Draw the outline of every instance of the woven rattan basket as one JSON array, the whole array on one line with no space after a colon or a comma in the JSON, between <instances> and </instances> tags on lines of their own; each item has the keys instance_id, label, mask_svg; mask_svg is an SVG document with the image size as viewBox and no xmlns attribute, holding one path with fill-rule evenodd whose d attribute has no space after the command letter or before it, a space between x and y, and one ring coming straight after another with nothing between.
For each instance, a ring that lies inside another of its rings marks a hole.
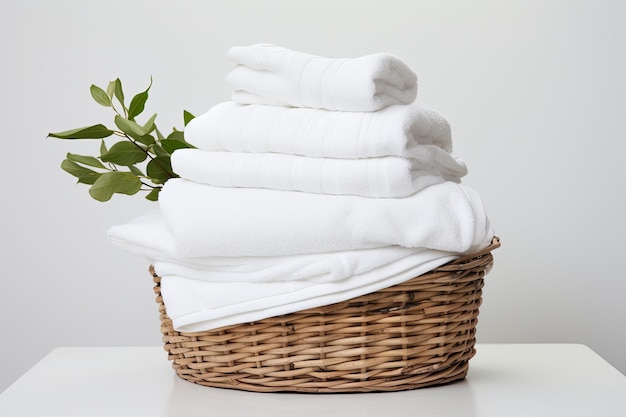
<instances>
[{"instance_id":1,"label":"woven rattan basket","mask_svg":"<svg viewBox=\"0 0 626 417\"><path fill-rule=\"evenodd\" d=\"M444 384L465 378L468 371L468 362L474 355L475 335L484 278L493 263L491 252L501 244L495 237L491 245L481 252L460 258L401 284L343 302L266 319L202 332L179 332L174 329L163 304L160 292L160 279L151 268L160 309L161 327L165 349L177 373L181 378L201 385L261 392L291 391L302 392L346 392L397 391Z\"/></svg>"}]
</instances>

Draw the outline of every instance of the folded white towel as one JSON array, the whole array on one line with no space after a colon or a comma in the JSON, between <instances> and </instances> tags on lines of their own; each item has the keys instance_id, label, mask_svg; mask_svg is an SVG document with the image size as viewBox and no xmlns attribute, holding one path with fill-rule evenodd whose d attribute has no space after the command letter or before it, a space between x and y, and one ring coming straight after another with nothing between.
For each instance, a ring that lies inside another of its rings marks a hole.
<instances>
[{"instance_id":1,"label":"folded white towel","mask_svg":"<svg viewBox=\"0 0 626 417\"><path fill-rule=\"evenodd\" d=\"M345 279L356 274L361 274L413 255L425 249L404 248L397 245L380 248L285 256L249 257L214 257L192 258L178 258L174 260L155 260L152 265L160 276L168 276L173 275L210 282L227 282L268 283L285 281L333 282ZM445 255L456 256L449 252ZM445 253L439 250L440 255Z\"/></svg>"},{"instance_id":2,"label":"folded white towel","mask_svg":"<svg viewBox=\"0 0 626 417\"><path fill-rule=\"evenodd\" d=\"M360 159L316 158L283 154L267 153L214 152L195 149L180 149L172 154L172 168L180 177L204 184L227 187L270 188L270 189L341 195L356 195L368 197L389 197L394 198L408 196L428 186L446 181L458 182L467 172L465 164L434 145L420 145L415 151L411 159L399 157L384 157Z\"/></svg>"},{"instance_id":3,"label":"folded white towel","mask_svg":"<svg viewBox=\"0 0 626 417\"><path fill-rule=\"evenodd\" d=\"M395 199L304 193L263 189L213 187L181 179L168 180L161 192L159 200L165 221L173 236L176 252L180 256L271 256L329 252L337 250L350 250L397 245L414 248L427 248L458 253L470 252L491 238L491 227L479 196L471 189L461 184L446 182L428 187L410 197Z\"/></svg>"},{"instance_id":4,"label":"folded white towel","mask_svg":"<svg viewBox=\"0 0 626 417\"><path fill-rule=\"evenodd\" d=\"M338 302L399 283L430 270L456 257L453 253L419 248L415 249L392 246L379 248L288 256L248 257L181 257L176 255L173 237L163 219L160 210L156 209L128 223L112 227L108 232L112 243L128 251L148 258L161 278L161 289L166 307L175 329L182 331L203 331L227 325L247 322Z\"/></svg>"},{"instance_id":5,"label":"folded white towel","mask_svg":"<svg viewBox=\"0 0 626 417\"><path fill-rule=\"evenodd\" d=\"M207 112L191 120L185 128L185 139L197 148L215 151L254 152L264 153L269 152L318 157L349 158L363 158L385 156L395 156L410 157L414 148L419 145L435 145L448 152L452 152L451 128L447 120L433 109L415 105L395 105L376 112L337 112L324 110L256 105L241 105L231 102L223 102L213 107Z\"/></svg>"},{"instance_id":6,"label":"folded white towel","mask_svg":"<svg viewBox=\"0 0 626 417\"><path fill-rule=\"evenodd\" d=\"M162 276L161 290L168 314L172 320L174 328L180 331L203 331L234 324L249 322L305 309L328 305L382 289L405 281L435 268L454 258L446 253L430 250L416 250L413 254L365 272L351 275L342 280L327 282L304 281L250 282L210 282L173 275Z\"/></svg>"},{"instance_id":7,"label":"folded white towel","mask_svg":"<svg viewBox=\"0 0 626 417\"><path fill-rule=\"evenodd\" d=\"M163 218L160 208L155 208L128 222L110 227L107 234L110 243L123 250L145 258L152 264L157 260L172 261L180 259L175 244L174 239L168 227Z\"/></svg>"},{"instance_id":8,"label":"folded white towel","mask_svg":"<svg viewBox=\"0 0 626 417\"><path fill-rule=\"evenodd\" d=\"M285 106L320 108L345 111L375 111L393 104L408 104L415 100L417 92L417 76L403 61L393 55L381 53L369 55L357 58L331 59L290 50L277 46L265 44L258 44L244 47L238 46L231 48L226 56L238 65L227 75L227 80L233 87L232 99L237 102L247 104L267 104Z\"/></svg>"},{"instance_id":9,"label":"folded white towel","mask_svg":"<svg viewBox=\"0 0 626 417\"><path fill-rule=\"evenodd\" d=\"M396 246L358 250L285 256L245 257L181 257L176 254L173 237L167 226L159 209L155 209L127 223L111 227L108 233L109 239L114 245L134 254L147 258L161 277L173 275L210 282L237 282L266 283L282 281L332 282L344 279L352 275L366 272L413 255L423 249L413 249Z\"/></svg>"}]
</instances>

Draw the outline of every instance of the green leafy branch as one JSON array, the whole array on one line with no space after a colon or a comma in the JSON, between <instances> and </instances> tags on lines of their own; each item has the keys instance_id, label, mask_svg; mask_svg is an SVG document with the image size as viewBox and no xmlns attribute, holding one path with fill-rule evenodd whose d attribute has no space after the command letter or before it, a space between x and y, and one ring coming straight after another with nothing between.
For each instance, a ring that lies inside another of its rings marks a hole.
<instances>
[{"instance_id":1,"label":"green leafy branch","mask_svg":"<svg viewBox=\"0 0 626 417\"><path fill-rule=\"evenodd\" d=\"M156 201L163 184L169 179L178 177L173 171L171 165L171 154L177 149L194 147L185 141L183 132L175 129L165 137L155 125L156 114L152 115L144 124L137 123L136 117L143 113L152 83L152 78L146 90L135 95L127 107L120 78L110 82L105 90L95 85L91 85L90 90L91 96L97 103L114 111L114 123L117 129L109 129L103 123L55 133L49 133L48 137L63 139L96 139L101 141L98 156L90 156L67 153L66 159L61 164L62 169L77 178L77 182L90 185L89 194L98 201L108 201L115 193L133 195L143 190L148 192L145 197L149 200ZM121 139L108 148L104 139L115 135ZM195 116L184 110L183 117L185 126Z\"/></svg>"}]
</instances>

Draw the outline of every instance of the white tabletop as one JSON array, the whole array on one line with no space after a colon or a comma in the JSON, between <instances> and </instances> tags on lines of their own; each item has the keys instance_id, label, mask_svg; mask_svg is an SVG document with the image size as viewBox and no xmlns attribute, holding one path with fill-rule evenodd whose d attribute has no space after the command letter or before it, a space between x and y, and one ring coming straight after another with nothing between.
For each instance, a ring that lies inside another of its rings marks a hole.
<instances>
[{"instance_id":1,"label":"white tabletop","mask_svg":"<svg viewBox=\"0 0 626 417\"><path fill-rule=\"evenodd\" d=\"M325 416L430 416L525 416L603 416L626 417L626 377L586 346L573 344L518 344L500 345L482 344L477 347L478 353L470 362L470 371L466 380L443 386L400 392L364 394L314 394L256 393L199 386L178 378L170 367L165 351L160 347L57 348L0 395L0 416L116 416L175 416L179 417L198 416Z\"/></svg>"}]
</instances>

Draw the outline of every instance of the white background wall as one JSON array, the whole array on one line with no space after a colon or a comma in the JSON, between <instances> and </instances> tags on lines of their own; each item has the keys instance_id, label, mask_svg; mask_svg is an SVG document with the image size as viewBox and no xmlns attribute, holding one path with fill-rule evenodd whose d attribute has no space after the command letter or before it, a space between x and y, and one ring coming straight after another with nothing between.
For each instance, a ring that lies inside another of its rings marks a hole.
<instances>
[{"instance_id":1,"label":"white background wall","mask_svg":"<svg viewBox=\"0 0 626 417\"><path fill-rule=\"evenodd\" d=\"M136 1L26 0L0 3L1 136L0 141L0 261L0 391L56 346L160 345L158 315L146 262L109 246L104 235L109 226L134 218L152 204L139 197L118 197L105 204L91 200L86 190L58 167L66 152L96 153L97 142L81 143L46 139L46 133L111 120L109 113L90 99L89 86L121 77L129 96L146 88L150 75L155 79L147 111L159 113L158 122L163 130L182 125L182 109L198 114L230 96L224 77L232 66L224 57L229 46L266 42L330 57L345 57L388 51L401 57L419 74L419 101L439 110L452 122L456 152L471 168L464 182L480 192L504 245L495 254L497 263L487 279L478 332L479 342L572 342L588 344L622 372L626 372L624 239L626 116L625 2L614 0L511 1L323 0Z\"/></svg>"}]
</instances>

